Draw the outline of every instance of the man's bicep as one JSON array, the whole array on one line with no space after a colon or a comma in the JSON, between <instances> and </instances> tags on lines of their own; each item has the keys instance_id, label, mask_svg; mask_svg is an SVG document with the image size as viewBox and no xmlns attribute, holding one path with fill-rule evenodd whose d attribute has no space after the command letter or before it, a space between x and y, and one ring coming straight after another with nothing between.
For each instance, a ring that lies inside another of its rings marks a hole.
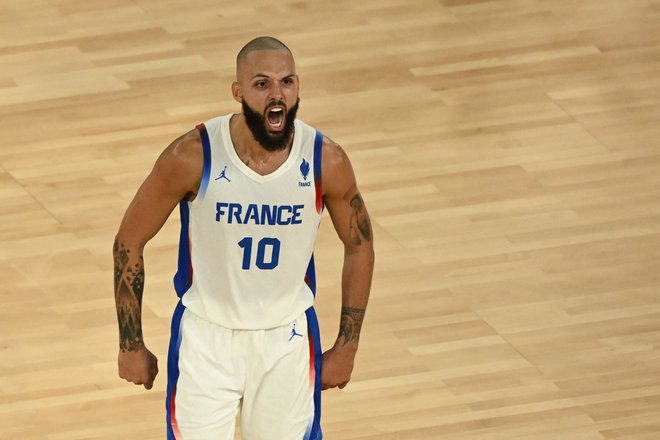
<instances>
[{"instance_id":1,"label":"man's bicep","mask_svg":"<svg viewBox=\"0 0 660 440\"><path fill-rule=\"evenodd\" d=\"M367 243L371 243L373 236L369 216L363 199L356 186L345 197L337 198L327 198L326 205L336 231L340 239L346 246L357 247Z\"/></svg>"},{"instance_id":2,"label":"man's bicep","mask_svg":"<svg viewBox=\"0 0 660 440\"><path fill-rule=\"evenodd\" d=\"M181 198L174 197L174 193L163 187L161 179L152 172L141 186L127 209L120 226L118 234L124 242L142 246L154 236L161 228Z\"/></svg>"},{"instance_id":3,"label":"man's bicep","mask_svg":"<svg viewBox=\"0 0 660 440\"><path fill-rule=\"evenodd\" d=\"M358 188L355 176L350 161L343 150L338 146L328 154L328 168L324 172L324 176L328 173L330 178L324 184L326 191L324 198L325 204L339 237L346 246L359 246L372 241L372 234L370 221L366 207Z\"/></svg>"},{"instance_id":4,"label":"man's bicep","mask_svg":"<svg viewBox=\"0 0 660 440\"><path fill-rule=\"evenodd\" d=\"M177 204L197 189L201 175L203 158L196 153L195 140L187 145L173 144L164 151L157 161L152 171L140 187L126 211L120 227L119 234L125 241L135 245L142 246L159 231Z\"/></svg>"}]
</instances>

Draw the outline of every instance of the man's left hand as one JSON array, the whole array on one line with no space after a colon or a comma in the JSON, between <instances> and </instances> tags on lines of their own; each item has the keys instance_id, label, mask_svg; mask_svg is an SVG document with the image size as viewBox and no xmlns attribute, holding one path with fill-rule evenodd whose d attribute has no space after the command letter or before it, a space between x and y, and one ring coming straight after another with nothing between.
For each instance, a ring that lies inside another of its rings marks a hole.
<instances>
[{"instance_id":1,"label":"man's left hand","mask_svg":"<svg viewBox=\"0 0 660 440\"><path fill-rule=\"evenodd\" d=\"M351 378L351 374L353 369L356 350L350 346L343 346L336 344L332 348L323 353L322 358L321 377L323 390L338 387L342 389L347 385Z\"/></svg>"}]
</instances>

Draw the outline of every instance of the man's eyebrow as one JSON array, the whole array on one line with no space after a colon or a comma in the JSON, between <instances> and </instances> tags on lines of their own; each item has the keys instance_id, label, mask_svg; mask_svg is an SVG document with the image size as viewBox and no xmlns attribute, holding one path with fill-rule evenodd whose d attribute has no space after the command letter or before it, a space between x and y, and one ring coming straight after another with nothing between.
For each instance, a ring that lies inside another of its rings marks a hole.
<instances>
[{"instance_id":1,"label":"man's eyebrow","mask_svg":"<svg viewBox=\"0 0 660 440\"><path fill-rule=\"evenodd\" d=\"M271 78L271 76L264 73L257 73L252 77L252 81L253 80L257 78ZM283 80L288 79L296 76L296 74L294 73L287 75L280 79Z\"/></svg>"}]
</instances>

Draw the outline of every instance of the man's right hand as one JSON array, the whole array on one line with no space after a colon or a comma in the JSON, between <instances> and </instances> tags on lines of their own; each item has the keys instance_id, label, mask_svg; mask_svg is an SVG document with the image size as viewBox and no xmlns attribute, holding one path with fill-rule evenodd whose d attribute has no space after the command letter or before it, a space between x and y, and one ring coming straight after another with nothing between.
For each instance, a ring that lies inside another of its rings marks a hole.
<instances>
[{"instance_id":1,"label":"man's right hand","mask_svg":"<svg viewBox=\"0 0 660 440\"><path fill-rule=\"evenodd\" d=\"M155 378L158 373L157 358L143 345L138 351L119 351L118 358L118 368L119 376L127 381L139 385L143 385L148 390L152 388Z\"/></svg>"}]
</instances>

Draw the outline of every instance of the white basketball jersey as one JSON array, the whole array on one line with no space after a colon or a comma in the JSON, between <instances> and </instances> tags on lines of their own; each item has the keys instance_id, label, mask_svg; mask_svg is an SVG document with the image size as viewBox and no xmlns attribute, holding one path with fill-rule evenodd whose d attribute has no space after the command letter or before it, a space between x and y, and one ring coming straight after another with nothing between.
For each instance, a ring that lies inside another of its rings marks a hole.
<instances>
[{"instance_id":1,"label":"white basketball jersey","mask_svg":"<svg viewBox=\"0 0 660 440\"><path fill-rule=\"evenodd\" d=\"M321 172L321 155L322 135L311 127L296 119L293 144L288 158L277 170L265 176L259 175L242 162L235 151L229 131L230 114L198 125L204 149L203 175L197 196L192 202L182 201L180 205L182 223L178 270L174 280L177 293L182 299L183 305L198 316L230 329L269 329L291 322L313 304L315 285L313 249L322 213Z\"/></svg>"}]
</instances>

